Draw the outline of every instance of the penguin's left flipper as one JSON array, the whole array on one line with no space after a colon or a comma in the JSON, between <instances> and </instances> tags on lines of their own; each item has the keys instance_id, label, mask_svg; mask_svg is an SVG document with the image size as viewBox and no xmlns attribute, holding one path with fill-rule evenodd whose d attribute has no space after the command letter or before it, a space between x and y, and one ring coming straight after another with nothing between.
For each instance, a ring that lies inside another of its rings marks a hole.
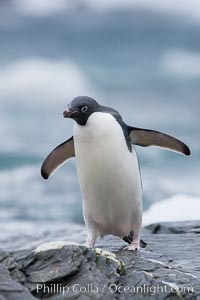
<instances>
[{"instance_id":1,"label":"penguin's left flipper","mask_svg":"<svg viewBox=\"0 0 200 300\"><path fill-rule=\"evenodd\" d=\"M74 143L73 136L71 138L66 141L55 148L47 157L43 163L41 169L41 174L44 179L48 179L51 174L59 167L70 158L75 157Z\"/></svg>"},{"instance_id":2,"label":"penguin's left flipper","mask_svg":"<svg viewBox=\"0 0 200 300\"><path fill-rule=\"evenodd\" d=\"M169 135L165 134L164 133L152 130L133 127L128 126L128 130L129 136L132 144L138 145L144 147L152 146L156 146L164 148L187 155L187 156L190 155L190 150L188 146L186 144L179 140Z\"/></svg>"}]
</instances>

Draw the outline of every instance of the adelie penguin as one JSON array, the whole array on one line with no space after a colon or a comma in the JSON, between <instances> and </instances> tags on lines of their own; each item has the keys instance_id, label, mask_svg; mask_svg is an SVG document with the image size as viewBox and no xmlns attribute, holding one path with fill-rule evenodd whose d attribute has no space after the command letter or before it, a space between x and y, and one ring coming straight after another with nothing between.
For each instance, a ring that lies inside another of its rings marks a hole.
<instances>
[{"instance_id":1,"label":"adelie penguin","mask_svg":"<svg viewBox=\"0 0 200 300\"><path fill-rule=\"evenodd\" d=\"M190 150L183 142L171 136L157 131L133 127L125 124L119 112L109 107L103 106L93 99L85 96L78 96L68 105L68 109L63 114L65 118L69 118L75 120L73 136L53 150L48 156L42 165L41 172L42 176L46 179L61 165L71 158L76 157L77 171L82 194L83 206L83 214L88 233L86 245L93 247L98 237L102 237L110 234L122 238L129 243L128 250L139 250L140 246L140 234L142 223L142 191L141 180L138 161L134 145L145 146L157 146L181 153L186 155L190 155Z\"/></svg>"}]
</instances>

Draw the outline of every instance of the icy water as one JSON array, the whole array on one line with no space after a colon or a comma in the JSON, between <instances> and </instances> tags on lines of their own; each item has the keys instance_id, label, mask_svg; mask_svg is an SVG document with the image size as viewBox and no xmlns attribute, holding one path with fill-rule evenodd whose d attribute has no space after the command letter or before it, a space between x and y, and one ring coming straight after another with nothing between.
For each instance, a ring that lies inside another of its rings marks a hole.
<instances>
[{"instance_id":1,"label":"icy water","mask_svg":"<svg viewBox=\"0 0 200 300\"><path fill-rule=\"evenodd\" d=\"M43 17L22 15L14 9L1 7L0 13L0 138L1 142L0 153L0 213L1 223L10 223L15 228L24 222L46 223L71 222L82 223L81 196L77 178L75 160L65 165L46 182L40 177L40 167L47 154L56 146L72 135L73 122L62 118L62 114L68 102L78 95L87 95L93 97L100 102L119 110L127 123L134 126L154 129L168 133L184 141L190 146L192 154L189 158L175 153L154 148L136 148L140 161L144 194L144 210L148 210L151 204L172 197L178 201L182 197L186 205L183 211L177 201L178 207L172 207L166 212L170 217L170 210L176 210L178 220L196 200L200 207L199 163L200 151L200 117L200 22L185 18L181 15L173 15L143 10L102 11L86 9L67 10L62 13ZM195 205L194 216L197 210Z\"/></svg>"}]
</instances>

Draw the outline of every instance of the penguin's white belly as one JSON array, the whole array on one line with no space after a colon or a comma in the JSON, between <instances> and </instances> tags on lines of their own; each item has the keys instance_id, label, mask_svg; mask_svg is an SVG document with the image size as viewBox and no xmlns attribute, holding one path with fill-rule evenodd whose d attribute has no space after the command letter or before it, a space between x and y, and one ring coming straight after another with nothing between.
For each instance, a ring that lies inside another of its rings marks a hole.
<instances>
[{"instance_id":1,"label":"penguin's white belly","mask_svg":"<svg viewBox=\"0 0 200 300\"><path fill-rule=\"evenodd\" d=\"M135 149L132 154L128 149L122 129L114 117L109 114L103 113L93 113L85 126L75 125L74 131L75 151L77 162L77 168L79 180L83 198L83 211L86 225L90 231L96 232L97 235L102 235L113 234L121 237L130 233L136 227L138 229L141 225L142 198L140 174Z\"/></svg>"}]
</instances>

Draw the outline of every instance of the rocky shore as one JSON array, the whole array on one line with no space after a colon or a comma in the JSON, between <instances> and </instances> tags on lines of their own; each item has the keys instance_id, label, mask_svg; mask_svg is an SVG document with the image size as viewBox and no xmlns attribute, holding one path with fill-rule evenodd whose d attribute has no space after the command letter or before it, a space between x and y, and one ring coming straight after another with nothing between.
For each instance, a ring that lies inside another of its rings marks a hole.
<instances>
[{"instance_id":1,"label":"rocky shore","mask_svg":"<svg viewBox=\"0 0 200 300\"><path fill-rule=\"evenodd\" d=\"M0 300L17 300L46 299L53 300L76 299L130 299L200 299L200 221L192 222L160 223L151 225L143 229L142 239L148 244L137 253L122 250L126 245L123 241L110 236L100 241L95 249L91 249L79 244L73 244L72 241L82 243L85 238L85 229L79 225L53 232L43 232L33 236L23 235L7 238L5 242L1 239L0 262ZM48 250L43 246L38 248L42 243L59 240L69 241L69 243L51 244L51 248L58 248Z\"/></svg>"}]
</instances>

